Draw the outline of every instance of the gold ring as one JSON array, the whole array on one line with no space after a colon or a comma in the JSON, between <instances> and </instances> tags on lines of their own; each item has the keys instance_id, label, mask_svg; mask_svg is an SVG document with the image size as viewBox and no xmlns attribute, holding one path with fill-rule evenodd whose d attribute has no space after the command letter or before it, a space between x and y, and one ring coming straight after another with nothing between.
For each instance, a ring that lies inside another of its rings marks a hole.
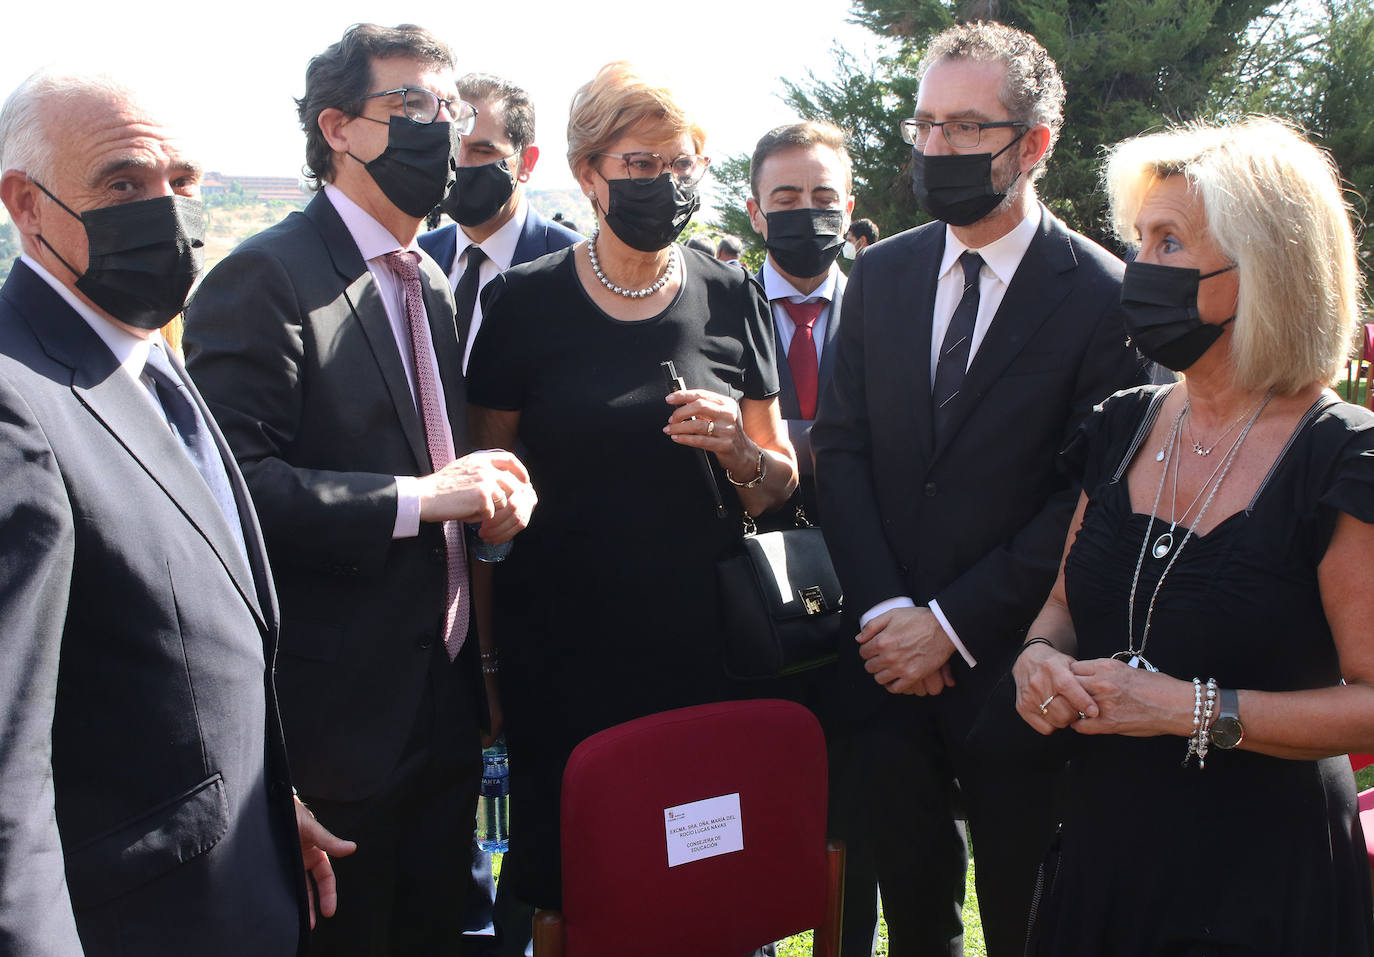
<instances>
[{"instance_id":1,"label":"gold ring","mask_svg":"<svg viewBox=\"0 0 1374 957\"><path fill-rule=\"evenodd\" d=\"M708 423L705 432L705 434L709 436L713 434L715 426L715 419L708 419Z\"/></svg>"},{"instance_id":2,"label":"gold ring","mask_svg":"<svg viewBox=\"0 0 1374 957\"><path fill-rule=\"evenodd\" d=\"M1043 716L1047 715L1048 708L1052 701L1057 697L1057 692L1049 696L1041 705L1038 712Z\"/></svg>"}]
</instances>

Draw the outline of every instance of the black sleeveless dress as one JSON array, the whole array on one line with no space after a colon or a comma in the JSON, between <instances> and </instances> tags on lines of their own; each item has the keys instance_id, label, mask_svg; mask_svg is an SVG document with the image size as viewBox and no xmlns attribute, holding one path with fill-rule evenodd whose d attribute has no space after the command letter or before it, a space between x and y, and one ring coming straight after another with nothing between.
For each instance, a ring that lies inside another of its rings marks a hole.
<instances>
[{"instance_id":1,"label":"black sleeveless dress","mask_svg":"<svg viewBox=\"0 0 1374 957\"><path fill-rule=\"evenodd\" d=\"M1350 765L1344 756L1317 761L1286 760L1239 750L1209 752L1205 770L1181 766L1188 745L1180 736L1136 737L1075 735L1068 781L1069 806L1060 837L1057 871L1047 867L1045 890L1033 925L1034 953L1056 957L1126 955L1369 955L1374 937L1369 872ZM1159 593L1145 655L1163 673L1186 679L1215 677L1220 687L1282 691L1337 685L1340 668L1318 589L1317 571L1340 511L1374 523L1374 413L1338 402L1310 411L1246 508L1186 544ZM1085 424L1066 454L1081 461L1090 504L1066 566L1067 596L1082 659L1107 657L1127 647L1128 594L1149 516L1133 513L1124 473L1163 397L1159 387L1144 387L1111 397ZM1146 553L1137 592L1137 634L1150 596L1166 563ZM1158 519L1150 540L1168 529Z\"/></svg>"}]
</instances>

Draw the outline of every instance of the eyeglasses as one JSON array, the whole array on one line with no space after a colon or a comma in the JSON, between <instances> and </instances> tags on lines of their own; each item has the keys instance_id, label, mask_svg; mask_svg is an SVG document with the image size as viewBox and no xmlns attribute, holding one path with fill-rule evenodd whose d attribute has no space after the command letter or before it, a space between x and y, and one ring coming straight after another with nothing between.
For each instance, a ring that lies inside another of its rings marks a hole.
<instances>
[{"instance_id":1,"label":"eyeglasses","mask_svg":"<svg viewBox=\"0 0 1374 957\"><path fill-rule=\"evenodd\" d=\"M693 154L682 154L671 160L666 160L657 153L637 151L620 154L600 153L594 155L620 159L626 177L637 182L647 182L657 179L666 171L671 173L680 185L693 185L700 181L710 163L710 157Z\"/></svg>"},{"instance_id":2,"label":"eyeglasses","mask_svg":"<svg viewBox=\"0 0 1374 957\"><path fill-rule=\"evenodd\" d=\"M921 119L909 118L901 121L900 131L903 141L917 148L923 148L928 141L933 129L939 127L948 145L955 148L966 149L979 147L983 130L1020 127L1025 128L1027 124L1016 121L979 122L966 120L935 122Z\"/></svg>"},{"instance_id":3,"label":"eyeglasses","mask_svg":"<svg viewBox=\"0 0 1374 957\"><path fill-rule=\"evenodd\" d=\"M472 131L478 111L469 103L460 99L443 99L428 89L403 87L366 95L364 100L401 94L404 114L407 119L419 124L430 124L438 119L442 108L446 108L452 117L451 124L458 135L468 135Z\"/></svg>"}]
</instances>

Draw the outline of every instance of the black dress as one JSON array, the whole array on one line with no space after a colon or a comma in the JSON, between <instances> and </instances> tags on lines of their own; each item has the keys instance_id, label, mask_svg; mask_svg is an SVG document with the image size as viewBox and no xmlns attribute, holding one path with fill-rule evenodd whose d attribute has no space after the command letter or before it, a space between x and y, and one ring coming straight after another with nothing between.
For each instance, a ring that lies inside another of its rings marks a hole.
<instances>
[{"instance_id":1,"label":"black dress","mask_svg":"<svg viewBox=\"0 0 1374 957\"><path fill-rule=\"evenodd\" d=\"M1180 766L1188 745L1180 736L1136 737L1076 736L1067 787L1070 805L1061 834L1059 867L1040 906L1037 953L1056 957L1126 955L1370 955L1373 936L1369 873L1350 765L1344 756L1317 761L1281 759L1241 750L1209 750L1205 770ZM1374 522L1374 415L1356 406L1336 404L1309 413L1247 507L1186 544L1158 596L1145 655L1161 672L1185 679L1214 677L1220 687L1281 691L1333 686L1341 681L1337 656L1321 602L1316 573L1340 511ZM1124 471L1157 409L1158 387L1118 393L1092 416L1068 451L1082 456L1089 504L1066 566L1066 592L1082 659L1103 658L1127 648L1127 598L1149 516L1133 513ZM1167 560L1145 555L1137 593L1137 637L1146 605ZM1168 527L1157 519L1150 542Z\"/></svg>"},{"instance_id":2,"label":"black dress","mask_svg":"<svg viewBox=\"0 0 1374 957\"><path fill-rule=\"evenodd\" d=\"M720 518L696 450L676 444L662 431L672 411L659 362L670 359L687 385L741 398L765 399L778 393L770 316L761 289L744 271L679 247L688 271L673 302L658 316L634 323L611 319L593 303L576 277L572 247L510 270L496 280L469 365L468 394L472 405L520 412L518 452L528 467L540 502L506 561L496 567L496 634L502 657L502 689L511 767L512 864L518 858L517 894L541 907L559 904L558 808L562 770L574 746L590 734L638 716L725 698L713 563L739 541L742 516L737 495L711 457L726 513Z\"/></svg>"}]
</instances>

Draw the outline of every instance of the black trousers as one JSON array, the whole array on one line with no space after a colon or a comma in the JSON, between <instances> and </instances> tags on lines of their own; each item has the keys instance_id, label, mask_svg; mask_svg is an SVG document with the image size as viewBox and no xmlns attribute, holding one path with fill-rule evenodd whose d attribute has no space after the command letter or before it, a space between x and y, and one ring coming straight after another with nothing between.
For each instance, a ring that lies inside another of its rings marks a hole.
<instances>
[{"instance_id":1,"label":"black trousers","mask_svg":"<svg viewBox=\"0 0 1374 957\"><path fill-rule=\"evenodd\" d=\"M457 681L446 659L436 668L403 759L385 789L365 800L347 802L301 794L318 819L336 835L357 842L356 853L333 861L338 891L338 910L334 917L317 921L309 952L310 957L440 957L460 954L463 926L461 905L471 877L468 865L481 769L477 706L465 681Z\"/></svg>"}]
</instances>

